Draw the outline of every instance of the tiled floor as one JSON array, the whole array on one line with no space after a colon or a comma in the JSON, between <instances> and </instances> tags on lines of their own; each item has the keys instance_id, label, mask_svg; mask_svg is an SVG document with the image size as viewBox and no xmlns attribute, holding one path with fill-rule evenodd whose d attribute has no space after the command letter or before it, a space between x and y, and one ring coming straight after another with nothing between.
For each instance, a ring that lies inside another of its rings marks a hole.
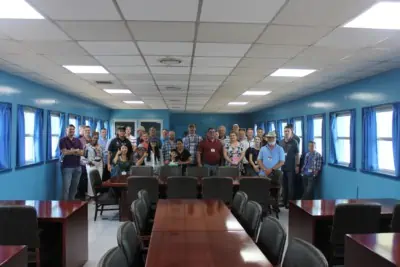
<instances>
[{"instance_id":1,"label":"tiled floor","mask_svg":"<svg viewBox=\"0 0 400 267\"><path fill-rule=\"evenodd\" d=\"M89 261L83 267L96 267L99 260L106 251L111 248L117 245L116 236L117 230L120 224L121 224L118 220L112 219L116 215L115 211L111 211L105 212L103 218L99 215L96 222L93 221L94 215L94 204L90 203L89 206ZM282 208L280 215L280 220L282 224L287 230L288 224L288 210Z\"/></svg>"}]
</instances>

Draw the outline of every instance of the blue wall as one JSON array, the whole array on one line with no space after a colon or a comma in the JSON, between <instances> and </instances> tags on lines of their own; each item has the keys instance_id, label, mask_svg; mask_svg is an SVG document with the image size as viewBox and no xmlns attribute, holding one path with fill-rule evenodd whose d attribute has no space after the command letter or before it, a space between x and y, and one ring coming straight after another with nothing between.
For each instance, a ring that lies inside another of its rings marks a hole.
<instances>
[{"instance_id":1,"label":"blue wall","mask_svg":"<svg viewBox=\"0 0 400 267\"><path fill-rule=\"evenodd\" d=\"M12 171L0 172L0 199L14 200L19 199L30 199L34 200L51 199L59 199L61 191L61 179L59 169L59 163L56 161L50 161L40 165L28 167L20 169L15 169L16 161L17 105L20 104L41 108L45 110L44 126L45 128L44 134L47 130L47 110L50 110L92 117L97 119L108 120L110 116L110 110L95 104L89 102L54 90L18 77L0 71L0 101L5 102L12 103L12 122L11 147ZM56 100L56 104L49 105L37 104L36 99L52 99ZM46 150L46 140L44 144Z\"/></svg>"},{"instance_id":2,"label":"blue wall","mask_svg":"<svg viewBox=\"0 0 400 267\"><path fill-rule=\"evenodd\" d=\"M325 165L322 177L322 191L323 197L328 199L339 198L371 198L375 197L396 198L400 198L400 180L391 179L380 176L362 173L358 170L361 168L362 136L361 109L363 107L400 101L399 87L400 83L400 70L398 69L349 84L345 85L288 103L256 112L252 114L253 124L260 121L284 119L294 117L323 113L327 113L327 119L329 111L337 111L347 109L356 108L356 172ZM329 123L325 123L327 136L325 141L326 155L329 155Z\"/></svg>"}]
</instances>

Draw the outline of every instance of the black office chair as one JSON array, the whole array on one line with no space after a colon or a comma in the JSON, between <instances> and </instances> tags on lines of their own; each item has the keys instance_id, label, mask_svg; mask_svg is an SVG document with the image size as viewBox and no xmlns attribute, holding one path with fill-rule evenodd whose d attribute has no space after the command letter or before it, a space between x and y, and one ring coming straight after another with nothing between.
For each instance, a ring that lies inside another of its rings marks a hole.
<instances>
[{"instance_id":1,"label":"black office chair","mask_svg":"<svg viewBox=\"0 0 400 267\"><path fill-rule=\"evenodd\" d=\"M131 211L134 223L138 232L141 237L142 241L144 241L149 240L151 231L151 228L149 223L149 215L147 207L145 202L141 199L134 200L131 206Z\"/></svg>"},{"instance_id":2,"label":"black office chair","mask_svg":"<svg viewBox=\"0 0 400 267\"><path fill-rule=\"evenodd\" d=\"M262 209L261 205L254 201L248 201L245 206L244 213L242 219L238 221L240 221L243 227L249 236L253 238L253 240L257 241L257 235L260 227L262 215Z\"/></svg>"},{"instance_id":3,"label":"black office chair","mask_svg":"<svg viewBox=\"0 0 400 267\"><path fill-rule=\"evenodd\" d=\"M146 190L143 189L138 192L138 199L140 199L144 201L146 205L148 214L149 222L150 223L152 224L154 219L154 210L152 209L152 205L148 194Z\"/></svg>"},{"instance_id":4,"label":"black office chair","mask_svg":"<svg viewBox=\"0 0 400 267\"><path fill-rule=\"evenodd\" d=\"M159 178L163 181L165 181L168 177L175 176L182 176L182 167L180 166L171 166L165 165L160 168Z\"/></svg>"},{"instance_id":5,"label":"black office chair","mask_svg":"<svg viewBox=\"0 0 400 267\"><path fill-rule=\"evenodd\" d=\"M345 234L363 234L379 232L380 228L381 208L380 204L362 204L350 203L348 204L340 204L336 206L335 211L330 239L331 251L329 258L329 262L330 266L335 265L343 265Z\"/></svg>"},{"instance_id":6,"label":"black office chair","mask_svg":"<svg viewBox=\"0 0 400 267\"><path fill-rule=\"evenodd\" d=\"M208 168L203 166L204 167L200 167L190 166L192 167L188 167L186 173L187 171L186 175L189 176L200 178L207 177L209 176L209 170Z\"/></svg>"},{"instance_id":7,"label":"black office chair","mask_svg":"<svg viewBox=\"0 0 400 267\"><path fill-rule=\"evenodd\" d=\"M282 267L328 267L328 263L326 259L322 253L315 247L311 244L299 238L295 238L291 240L290 239L288 248L286 252Z\"/></svg>"},{"instance_id":8,"label":"black office chair","mask_svg":"<svg viewBox=\"0 0 400 267\"><path fill-rule=\"evenodd\" d=\"M152 176L154 175L153 171L153 167L151 166L132 166L130 169L130 175L133 176Z\"/></svg>"},{"instance_id":9,"label":"black office chair","mask_svg":"<svg viewBox=\"0 0 400 267\"><path fill-rule=\"evenodd\" d=\"M131 222L124 222L119 228L117 234L117 240L118 246L123 252L127 260L128 266L138 266L142 265L144 260L142 250L143 246L136 230L135 225Z\"/></svg>"},{"instance_id":10,"label":"black office chair","mask_svg":"<svg viewBox=\"0 0 400 267\"><path fill-rule=\"evenodd\" d=\"M102 184L102 180L99 171L96 169L91 169L89 173L89 177L93 190L94 196L93 198L95 202L95 210L94 221L98 220L97 219L98 212L100 211L100 215L102 215L104 210L105 211L114 211L119 210L118 201L118 200L115 194L111 191L110 190L106 191L102 190L101 186ZM104 208L108 206L109 208ZM109 207L112 206L114 207Z\"/></svg>"},{"instance_id":11,"label":"black office chair","mask_svg":"<svg viewBox=\"0 0 400 267\"><path fill-rule=\"evenodd\" d=\"M147 191L150 201L152 209L153 210L155 210L156 204L159 198L159 182L157 178L152 176L133 176L128 178L127 183L128 181L128 191L127 198L128 204L130 204L135 200L136 200L138 196L138 192L143 189Z\"/></svg>"},{"instance_id":12,"label":"black office chair","mask_svg":"<svg viewBox=\"0 0 400 267\"><path fill-rule=\"evenodd\" d=\"M230 177L234 178L239 177L239 168L235 166L221 166L217 168L217 176L220 177Z\"/></svg>"},{"instance_id":13,"label":"black office chair","mask_svg":"<svg viewBox=\"0 0 400 267\"><path fill-rule=\"evenodd\" d=\"M28 263L36 263L36 267L40 267L40 239L39 235L40 231L38 227L37 214L35 208L28 206L0 206L0 245L26 245L28 249Z\"/></svg>"},{"instance_id":14,"label":"black office chair","mask_svg":"<svg viewBox=\"0 0 400 267\"><path fill-rule=\"evenodd\" d=\"M399 204L397 205L396 205L393 212L393 216L391 226L392 231L395 232L400 232L400 204Z\"/></svg>"},{"instance_id":15,"label":"black office chair","mask_svg":"<svg viewBox=\"0 0 400 267\"><path fill-rule=\"evenodd\" d=\"M203 199L217 199L221 200L229 206L232 202L233 179L229 177L207 177L202 179L202 195Z\"/></svg>"},{"instance_id":16,"label":"black office chair","mask_svg":"<svg viewBox=\"0 0 400 267\"><path fill-rule=\"evenodd\" d=\"M269 261L274 265L280 265L282 262L283 254L285 246L286 240L287 235L285 230L282 226L278 220L272 217L268 216L269 217L265 217L261 225L260 232L258 238L257 245Z\"/></svg>"},{"instance_id":17,"label":"black office chair","mask_svg":"<svg viewBox=\"0 0 400 267\"><path fill-rule=\"evenodd\" d=\"M100 267L130 267L123 252L121 248L117 247L114 247L107 251L102 257L99 262L97 266Z\"/></svg>"},{"instance_id":18,"label":"black office chair","mask_svg":"<svg viewBox=\"0 0 400 267\"><path fill-rule=\"evenodd\" d=\"M197 187L198 183L198 179L196 177L182 176L175 176L171 177L168 177L167 182L167 197L170 199L196 199L198 194Z\"/></svg>"},{"instance_id":19,"label":"black office chair","mask_svg":"<svg viewBox=\"0 0 400 267\"><path fill-rule=\"evenodd\" d=\"M240 220L243 216L245 206L248 200L248 197L246 193L241 191L237 191L233 199L232 204L231 211L234 216L240 221Z\"/></svg>"}]
</instances>

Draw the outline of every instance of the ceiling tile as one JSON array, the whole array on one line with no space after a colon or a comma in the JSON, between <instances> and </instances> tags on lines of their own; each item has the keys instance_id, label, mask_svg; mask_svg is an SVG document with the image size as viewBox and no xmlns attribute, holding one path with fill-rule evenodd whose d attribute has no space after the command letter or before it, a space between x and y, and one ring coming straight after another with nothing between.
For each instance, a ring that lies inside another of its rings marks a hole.
<instances>
[{"instance_id":1,"label":"ceiling tile","mask_svg":"<svg viewBox=\"0 0 400 267\"><path fill-rule=\"evenodd\" d=\"M198 7L198 0L170 0L166 1L152 0L117 0L118 5L119 5L126 20L134 20L157 21L195 21Z\"/></svg>"},{"instance_id":2,"label":"ceiling tile","mask_svg":"<svg viewBox=\"0 0 400 267\"><path fill-rule=\"evenodd\" d=\"M93 57L89 56L69 56L63 55L59 56L55 55L46 55L46 59L47 58L52 61L59 65L98 65L98 61L96 61Z\"/></svg>"},{"instance_id":3,"label":"ceiling tile","mask_svg":"<svg viewBox=\"0 0 400 267\"><path fill-rule=\"evenodd\" d=\"M76 56L87 55L86 51L74 42L70 41L28 41L22 43L34 51L39 54L47 55L64 56Z\"/></svg>"},{"instance_id":4,"label":"ceiling tile","mask_svg":"<svg viewBox=\"0 0 400 267\"><path fill-rule=\"evenodd\" d=\"M274 24L292 25L325 26L330 26L335 27L345 23L354 17L360 14L371 6L377 1L373 0L354 0L350 1L346 0L337 0L333 1L325 0L290 0L284 8L273 21Z\"/></svg>"},{"instance_id":5,"label":"ceiling tile","mask_svg":"<svg viewBox=\"0 0 400 267\"><path fill-rule=\"evenodd\" d=\"M140 80L122 80L123 83L127 85L132 85L143 86L147 86L152 85L150 86L155 86L154 83L154 81Z\"/></svg>"},{"instance_id":6,"label":"ceiling tile","mask_svg":"<svg viewBox=\"0 0 400 267\"><path fill-rule=\"evenodd\" d=\"M196 81L192 79L191 78L191 83L190 81L191 86L217 86L221 84L221 81L204 81L206 80L200 81Z\"/></svg>"},{"instance_id":7,"label":"ceiling tile","mask_svg":"<svg viewBox=\"0 0 400 267\"><path fill-rule=\"evenodd\" d=\"M152 73L157 74L180 74L185 75L189 74L189 68L187 67L163 67L151 66L150 68Z\"/></svg>"},{"instance_id":8,"label":"ceiling tile","mask_svg":"<svg viewBox=\"0 0 400 267\"><path fill-rule=\"evenodd\" d=\"M153 79L151 75L149 74L116 74L115 76L120 79L125 80L130 80L147 81L153 81Z\"/></svg>"},{"instance_id":9,"label":"ceiling tile","mask_svg":"<svg viewBox=\"0 0 400 267\"><path fill-rule=\"evenodd\" d=\"M334 29L330 27L319 27L299 26L277 25L270 25L257 42L258 43L278 45L311 45Z\"/></svg>"},{"instance_id":10,"label":"ceiling tile","mask_svg":"<svg viewBox=\"0 0 400 267\"><path fill-rule=\"evenodd\" d=\"M250 47L250 44L236 44L214 43L197 43L196 48L195 54L197 57L202 56L228 57L242 57L247 51Z\"/></svg>"},{"instance_id":11,"label":"ceiling tile","mask_svg":"<svg viewBox=\"0 0 400 267\"><path fill-rule=\"evenodd\" d=\"M158 74L154 74L154 78L158 81L188 81L189 77L189 75L182 75Z\"/></svg>"},{"instance_id":12,"label":"ceiling tile","mask_svg":"<svg viewBox=\"0 0 400 267\"><path fill-rule=\"evenodd\" d=\"M266 83L264 82L281 83L286 83L291 82L302 78L292 77L280 77L268 76L262 82Z\"/></svg>"},{"instance_id":13,"label":"ceiling tile","mask_svg":"<svg viewBox=\"0 0 400 267\"><path fill-rule=\"evenodd\" d=\"M89 42L83 41L78 43L91 54L94 55L137 55L139 54L135 45L133 42Z\"/></svg>"},{"instance_id":14,"label":"ceiling tile","mask_svg":"<svg viewBox=\"0 0 400 267\"><path fill-rule=\"evenodd\" d=\"M0 55L9 54L33 54L33 52L26 47L23 43L12 40L0 40Z\"/></svg>"},{"instance_id":15,"label":"ceiling tile","mask_svg":"<svg viewBox=\"0 0 400 267\"><path fill-rule=\"evenodd\" d=\"M141 56L97 56L95 57L102 65L107 66L143 66L145 65L143 60Z\"/></svg>"},{"instance_id":16,"label":"ceiling tile","mask_svg":"<svg viewBox=\"0 0 400 267\"><path fill-rule=\"evenodd\" d=\"M62 21L57 24L73 39L79 41L127 41L132 40L128 30L124 24L124 22L114 21Z\"/></svg>"},{"instance_id":17,"label":"ceiling tile","mask_svg":"<svg viewBox=\"0 0 400 267\"><path fill-rule=\"evenodd\" d=\"M176 56L174 55L190 56L192 55L193 43L187 42L138 42L139 47L143 54L146 55L151 55L172 56L170 55Z\"/></svg>"},{"instance_id":18,"label":"ceiling tile","mask_svg":"<svg viewBox=\"0 0 400 267\"><path fill-rule=\"evenodd\" d=\"M48 16L54 20L121 20L120 16L114 6L113 2L108 0L87 0L83 1L79 0L67 0L69 1L61 0L29 0L29 3L39 10L38 11L44 15Z\"/></svg>"},{"instance_id":19,"label":"ceiling tile","mask_svg":"<svg viewBox=\"0 0 400 267\"><path fill-rule=\"evenodd\" d=\"M300 52L306 48L306 46L296 46L272 45L256 44L252 46L252 47L246 55L246 57L253 58L291 58L295 56L300 53Z\"/></svg>"},{"instance_id":20,"label":"ceiling tile","mask_svg":"<svg viewBox=\"0 0 400 267\"><path fill-rule=\"evenodd\" d=\"M165 58L165 56L145 56L146 61L149 66L167 66L167 65L160 63L159 60ZM174 66L189 67L191 63L191 57L184 57L180 56L176 59L178 59L182 61L179 65L171 65ZM171 58L175 58L177 57L173 57Z\"/></svg>"},{"instance_id":21,"label":"ceiling tile","mask_svg":"<svg viewBox=\"0 0 400 267\"><path fill-rule=\"evenodd\" d=\"M365 62L366 61L376 61L376 62L389 60L398 55L399 51L389 49L381 48L366 48L359 50L350 55L346 57L346 60Z\"/></svg>"},{"instance_id":22,"label":"ceiling tile","mask_svg":"<svg viewBox=\"0 0 400 267\"><path fill-rule=\"evenodd\" d=\"M287 63L287 59L277 58L243 58L237 67L244 68L259 68L263 69L274 68L278 68L282 66L286 61Z\"/></svg>"},{"instance_id":23,"label":"ceiling tile","mask_svg":"<svg viewBox=\"0 0 400 267\"><path fill-rule=\"evenodd\" d=\"M147 74L148 72L148 70L146 66L112 66L107 68L111 73L120 74Z\"/></svg>"},{"instance_id":24,"label":"ceiling tile","mask_svg":"<svg viewBox=\"0 0 400 267\"><path fill-rule=\"evenodd\" d=\"M248 24L230 23L201 23L199 27L197 38L197 42L206 42L229 43L245 43L243 44L253 43L258 37L264 29L266 25L260 24Z\"/></svg>"},{"instance_id":25,"label":"ceiling tile","mask_svg":"<svg viewBox=\"0 0 400 267\"><path fill-rule=\"evenodd\" d=\"M129 21L128 24L133 33L135 40L140 41L167 41L176 42L180 41L185 42L192 42L194 39L195 23L191 22L169 22L139 21Z\"/></svg>"},{"instance_id":26,"label":"ceiling tile","mask_svg":"<svg viewBox=\"0 0 400 267\"><path fill-rule=\"evenodd\" d=\"M0 21L0 31L9 36L13 39L18 40L69 40L69 37L52 23L46 20L14 20L4 19Z\"/></svg>"},{"instance_id":27,"label":"ceiling tile","mask_svg":"<svg viewBox=\"0 0 400 267\"><path fill-rule=\"evenodd\" d=\"M192 74L191 77L191 81L219 81L219 82L223 81L226 77L226 75L198 75Z\"/></svg>"},{"instance_id":28,"label":"ceiling tile","mask_svg":"<svg viewBox=\"0 0 400 267\"><path fill-rule=\"evenodd\" d=\"M316 46L331 47L335 48L352 49L358 49L370 46L373 46L395 34L395 30L382 30L364 29L342 28L338 28L323 38L315 44Z\"/></svg>"},{"instance_id":29,"label":"ceiling tile","mask_svg":"<svg viewBox=\"0 0 400 267\"><path fill-rule=\"evenodd\" d=\"M268 75L275 71L276 69L256 68L235 68L231 75L235 75L233 76L240 75L249 75L253 74Z\"/></svg>"},{"instance_id":30,"label":"ceiling tile","mask_svg":"<svg viewBox=\"0 0 400 267\"><path fill-rule=\"evenodd\" d=\"M192 69L192 73L194 74L205 75L229 75L233 68L211 67L193 67Z\"/></svg>"},{"instance_id":31,"label":"ceiling tile","mask_svg":"<svg viewBox=\"0 0 400 267\"><path fill-rule=\"evenodd\" d=\"M242 22L249 23L253 22L256 23L268 23L275 15L285 2L285 0L276 0L272 1L258 0L245 0L247 1L239 0L204 0L202 8L201 21L220 22Z\"/></svg>"},{"instance_id":32,"label":"ceiling tile","mask_svg":"<svg viewBox=\"0 0 400 267\"><path fill-rule=\"evenodd\" d=\"M241 58L223 57L195 57L194 60L193 66L200 67L235 67Z\"/></svg>"},{"instance_id":33,"label":"ceiling tile","mask_svg":"<svg viewBox=\"0 0 400 267\"><path fill-rule=\"evenodd\" d=\"M67 72L69 71L62 67L57 65L46 58L42 56L38 55L33 55L23 54L17 55L13 54L9 54L7 55L3 55L2 58L3 59L13 64L16 64L22 66L27 69L31 69L34 72L59 73L69 73Z\"/></svg>"}]
</instances>

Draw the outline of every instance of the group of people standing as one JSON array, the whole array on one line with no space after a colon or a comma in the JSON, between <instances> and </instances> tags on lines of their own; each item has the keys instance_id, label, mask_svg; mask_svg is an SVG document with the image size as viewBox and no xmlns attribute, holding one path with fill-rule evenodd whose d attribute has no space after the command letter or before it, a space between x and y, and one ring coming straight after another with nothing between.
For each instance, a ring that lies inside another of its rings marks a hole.
<instances>
[{"instance_id":1,"label":"group of people standing","mask_svg":"<svg viewBox=\"0 0 400 267\"><path fill-rule=\"evenodd\" d=\"M155 127L150 128L148 133L142 125L136 129L136 135L132 135L131 127L118 127L114 138L107 140L107 129L101 129L100 133L91 131L90 126L80 126L79 133L79 138L75 138L75 126L68 125L66 137L62 138L59 143L61 154L61 165L63 180L63 193L64 199L74 199L78 190L78 198L86 195L93 196L93 191L86 175L95 167L104 181L113 176L129 173L131 166L152 166L156 175L159 171L160 167L164 165L175 166L182 166L183 171L189 166L207 166L211 176L216 175L218 166L236 166L242 175L268 177L275 183L282 184L283 205L287 206L289 200L294 199L295 181L298 174L302 174L304 186L303 198L312 199L313 191L313 184L321 169L322 156L315 149L315 143L311 141L309 145L309 152L305 155L304 167L300 170L299 139L294 133L291 125L286 126L284 130L284 139L277 143L275 131L264 133L263 129L257 129L256 137L252 128L244 129L235 123L227 136L226 126L208 129L204 138L196 133L196 124L190 124L186 136L181 139L177 139L174 131L163 129L161 139L157 136Z\"/></svg>"}]
</instances>

